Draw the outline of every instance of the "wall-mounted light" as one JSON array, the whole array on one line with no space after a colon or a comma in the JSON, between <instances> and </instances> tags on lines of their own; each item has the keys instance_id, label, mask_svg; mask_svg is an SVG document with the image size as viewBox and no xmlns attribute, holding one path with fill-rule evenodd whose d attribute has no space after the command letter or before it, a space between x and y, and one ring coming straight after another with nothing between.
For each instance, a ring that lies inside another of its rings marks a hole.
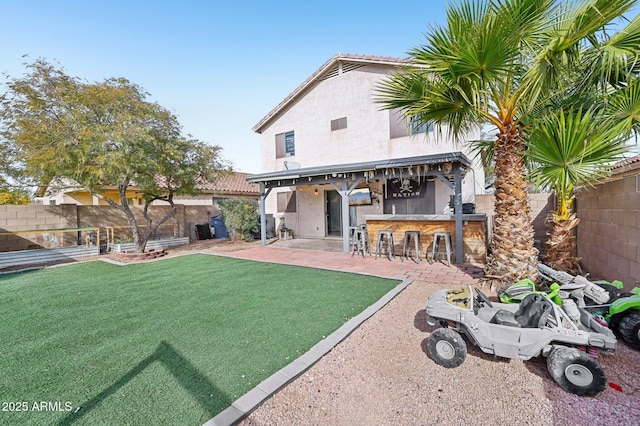
<instances>
[{"instance_id":1,"label":"wall-mounted light","mask_svg":"<svg viewBox=\"0 0 640 426\"><path fill-rule=\"evenodd\" d=\"M318 190L317 187L314 191L314 196L318 196Z\"/></svg>"}]
</instances>

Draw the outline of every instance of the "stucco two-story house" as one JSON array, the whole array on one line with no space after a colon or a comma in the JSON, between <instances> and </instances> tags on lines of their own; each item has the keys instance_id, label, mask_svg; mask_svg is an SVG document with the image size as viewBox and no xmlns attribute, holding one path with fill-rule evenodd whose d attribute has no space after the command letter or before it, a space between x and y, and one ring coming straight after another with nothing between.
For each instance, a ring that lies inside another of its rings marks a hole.
<instances>
[{"instance_id":1,"label":"stucco two-story house","mask_svg":"<svg viewBox=\"0 0 640 426\"><path fill-rule=\"evenodd\" d=\"M451 213L456 174L462 183L458 186L459 204L472 205L475 194L482 192L484 180L483 168L470 156L467 144L455 144L445 129L414 125L399 111L384 110L375 100L377 85L399 67L408 65L408 61L400 58L337 54L325 63L256 124L253 130L261 135L261 174L249 175L248 181L261 184L264 212L275 215L278 227L282 219L297 238L342 237L347 245L347 228L364 222L364 216L380 214L398 215ZM468 135L467 140L480 139L480 129Z\"/></svg>"}]
</instances>

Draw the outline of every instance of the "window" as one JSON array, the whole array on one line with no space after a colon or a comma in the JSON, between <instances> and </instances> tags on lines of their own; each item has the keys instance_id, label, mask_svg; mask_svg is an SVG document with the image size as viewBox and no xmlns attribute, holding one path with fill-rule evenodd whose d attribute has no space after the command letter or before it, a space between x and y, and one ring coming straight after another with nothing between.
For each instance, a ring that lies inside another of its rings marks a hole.
<instances>
[{"instance_id":1,"label":"window","mask_svg":"<svg viewBox=\"0 0 640 426\"><path fill-rule=\"evenodd\" d=\"M213 198L212 196L212 205L215 206L219 206L220 201L226 200L229 197L218 197L214 196Z\"/></svg>"},{"instance_id":2,"label":"window","mask_svg":"<svg viewBox=\"0 0 640 426\"><path fill-rule=\"evenodd\" d=\"M348 118L345 117L337 119L331 121L331 131L334 131L347 128L347 119Z\"/></svg>"},{"instance_id":3,"label":"window","mask_svg":"<svg viewBox=\"0 0 640 426\"><path fill-rule=\"evenodd\" d=\"M290 131L285 133L276 134L275 138L276 142L276 158L280 158L287 157L295 155L295 142L294 131Z\"/></svg>"},{"instance_id":4,"label":"window","mask_svg":"<svg viewBox=\"0 0 640 426\"><path fill-rule=\"evenodd\" d=\"M49 205L56 205L56 200L49 200Z\"/></svg>"},{"instance_id":5,"label":"window","mask_svg":"<svg viewBox=\"0 0 640 426\"><path fill-rule=\"evenodd\" d=\"M433 130L433 124L431 123L421 123L413 117L410 122L410 131L411 135L414 135L422 133L426 133Z\"/></svg>"},{"instance_id":6,"label":"window","mask_svg":"<svg viewBox=\"0 0 640 426\"><path fill-rule=\"evenodd\" d=\"M290 191L288 192L279 192L277 195L278 212L292 213L297 211L296 208L296 191Z\"/></svg>"},{"instance_id":7,"label":"window","mask_svg":"<svg viewBox=\"0 0 640 426\"><path fill-rule=\"evenodd\" d=\"M426 133L434 130L433 124L427 124L421 123L417 120L415 118L407 117L402 110L399 109L389 110L390 137L391 139Z\"/></svg>"}]
</instances>

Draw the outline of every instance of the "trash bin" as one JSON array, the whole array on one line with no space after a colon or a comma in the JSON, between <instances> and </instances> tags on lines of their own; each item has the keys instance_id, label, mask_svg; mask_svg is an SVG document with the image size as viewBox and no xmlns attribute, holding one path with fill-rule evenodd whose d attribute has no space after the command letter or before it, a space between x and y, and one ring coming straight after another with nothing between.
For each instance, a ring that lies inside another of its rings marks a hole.
<instances>
[{"instance_id":1,"label":"trash bin","mask_svg":"<svg viewBox=\"0 0 640 426\"><path fill-rule=\"evenodd\" d=\"M212 226L214 230L214 237L217 238L228 238L228 234L226 226L222 218L218 217L212 218L212 220L211 226Z\"/></svg>"},{"instance_id":2,"label":"trash bin","mask_svg":"<svg viewBox=\"0 0 640 426\"><path fill-rule=\"evenodd\" d=\"M205 223L206 224L197 224L196 227L196 231L197 239L200 240L204 240L213 238L212 234L211 233L211 229L209 225Z\"/></svg>"}]
</instances>

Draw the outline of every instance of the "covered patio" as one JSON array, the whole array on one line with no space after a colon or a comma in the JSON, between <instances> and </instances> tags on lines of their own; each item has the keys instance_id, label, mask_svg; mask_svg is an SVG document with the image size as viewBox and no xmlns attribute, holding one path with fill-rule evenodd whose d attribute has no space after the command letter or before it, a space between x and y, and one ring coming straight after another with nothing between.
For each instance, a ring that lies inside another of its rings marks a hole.
<instances>
[{"instance_id":1,"label":"covered patio","mask_svg":"<svg viewBox=\"0 0 640 426\"><path fill-rule=\"evenodd\" d=\"M341 217L342 251L346 253L350 250L349 231L349 194L360 185L372 181L403 177L414 179L432 180L437 179L449 188L453 196L454 208L455 235L463 236L462 187L462 179L471 167L469 159L461 152L446 153L385 160L291 169L247 176L247 182L260 184L260 213L262 245L266 245L266 213L265 200L274 188L309 186L314 185L329 185L341 196ZM455 238L455 258L459 263L463 256L464 238Z\"/></svg>"}]
</instances>

